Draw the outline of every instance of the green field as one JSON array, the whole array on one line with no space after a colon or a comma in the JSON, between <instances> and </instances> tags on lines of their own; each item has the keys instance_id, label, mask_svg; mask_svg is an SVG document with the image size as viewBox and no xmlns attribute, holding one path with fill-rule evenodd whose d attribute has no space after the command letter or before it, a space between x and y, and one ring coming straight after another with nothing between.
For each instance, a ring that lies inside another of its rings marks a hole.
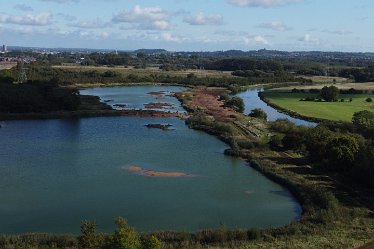
<instances>
[{"instance_id":1,"label":"green field","mask_svg":"<svg viewBox=\"0 0 374 249\"><path fill-rule=\"evenodd\" d=\"M374 100L374 94L339 95L339 99L345 99L345 102L321 102L301 101L299 100L311 96L317 97L317 94L302 93L276 92L271 91L263 93L268 102L275 105L287 110L294 112L307 117L325 119L339 121L339 120L346 121L351 121L354 113L359 111L366 110L374 111L374 102L370 103L367 103L366 100L369 96ZM352 102L348 102L351 97L353 100Z\"/></svg>"}]
</instances>

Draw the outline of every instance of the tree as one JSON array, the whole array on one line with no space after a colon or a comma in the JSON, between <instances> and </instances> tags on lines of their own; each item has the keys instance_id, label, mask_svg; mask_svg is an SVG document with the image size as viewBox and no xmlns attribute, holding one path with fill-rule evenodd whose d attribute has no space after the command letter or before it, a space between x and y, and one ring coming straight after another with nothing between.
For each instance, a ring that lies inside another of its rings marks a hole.
<instances>
[{"instance_id":1,"label":"tree","mask_svg":"<svg viewBox=\"0 0 374 249\"><path fill-rule=\"evenodd\" d=\"M79 243L79 247L85 249L91 249L98 248L98 244L96 230L97 226L96 222L92 221L82 221L81 226L81 231L82 235L78 238Z\"/></svg>"},{"instance_id":2,"label":"tree","mask_svg":"<svg viewBox=\"0 0 374 249\"><path fill-rule=\"evenodd\" d=\"M267 118L267 113L263 110L259 108L257 108L250 111L252 112L248 115L251 117L259 118L262 119L266 120Z\"/></svg>"},{"instance_id":3,"label":"tree","mask_svg":"<svg viewBox=\"0 0 374 249\"><path fill-rule=\"evenodd\" d=\"M325 127L321 126L317 126L317 127L312 129L311 131L307 133L305 139L305 143L307 150L309 153L309 157L311 161L315 162L319 162L319 163L325 160L326 160L326 151L327 145L329 141L333 134L332 132Z\"/></svg>"},{"instance_id":4,"label":"tree","mask_svg":"<svg viewBox=\"0 0 374 249\"><path fill-rule=\"evenodd\" d=\"M351 135L337 135L332 138L327 145L327 155L329 166L331 166L335 169L341 171L346 171L352 167L358 154L359 150L359 145L357 139Z\"/></svg>"},{"instance_id":5,"label":"tree","mask_svg":"<svg viewBox=\"0 0 374 249\"><path fill-rule=\"evenodd\" d=\"M304 138L302 134L298 133L288 133L290 134L286 134L282 140L282 144L283 144L285 150L290 150L292 149L297 150L301 149L304 141Z\"/></svg>"},{"instance_id":6,"label":"tree","mask_svg":"<svg viewBox=\"0 0 374 249\"><path fill-rule=\"evenodd\" d=\"M351 122L359 128L373 128L374 126L374 113L366 110L362 111L361 111L354 113L352 120L353 121Z\"/></svg>"},{"instance_id":7,"label":"tree","mask_svg":"<svg viewBox=\"0 0 374 249\"><path fill-rule=\"evenodd\" d=\"M140 238L137 232L132 228L128 225L127 220L122 217L118 217L116 220L117 228L114 233L115 234L111 236L108 248L113 249L139 249L141 245L140 240Z\"/></svg>"},{"instance_id":8,"label":"tree","mask_svg":"<svg viewBox=\"0 0 374 249\"><path fill-rule=\"evenodd\" d=\"M328 102L334 102L338 100L339 94L339 90L338 88L334 86L329 86L331 87L324 86L326 87L323 87L320 94L322 99L323 99Z\"/></svg>"},{"instance_id":9,"label":"tree","mask_svg":"<svg viewBox=\"0 0 374 249\"><path fill-rule=\"evenodd\" d=\"M237 111L242 113L243 112L245 107L244 102L240 97L234 96L236 97L233 97L229 100L225 102L225 106L228 107L230 107Z\"/></svg>"},{"instance_id":10,"label":"tree","mask_svg":"<svg viewBox=\"0 0 374 249\"><path fill-rule=\"evenodd\" d=\"M150 238L143 240L142 245L142 249L161 249L162 247L162 243L158 240L156 236L152 235Z\"/></svg>"}]
</instances>

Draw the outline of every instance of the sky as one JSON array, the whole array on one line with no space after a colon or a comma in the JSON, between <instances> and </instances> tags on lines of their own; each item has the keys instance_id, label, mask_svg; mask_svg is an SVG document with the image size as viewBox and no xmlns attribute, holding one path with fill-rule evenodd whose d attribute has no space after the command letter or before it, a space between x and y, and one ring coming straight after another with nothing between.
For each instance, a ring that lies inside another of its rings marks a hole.
<instances>
[{"instance_id":1,"label":"sky","mask_svg":"<svg viewBox=\"0 0 374 249\"><path fill-rule=\"evenodd\" d=\"M114 49L123 50L148 49L159 48L171 51L190 51L253 50L264 49L291 51L319 51L374 52L374 0L157 0L0 0L0 44L12 46Z\"/></svg>"}]
</instances>

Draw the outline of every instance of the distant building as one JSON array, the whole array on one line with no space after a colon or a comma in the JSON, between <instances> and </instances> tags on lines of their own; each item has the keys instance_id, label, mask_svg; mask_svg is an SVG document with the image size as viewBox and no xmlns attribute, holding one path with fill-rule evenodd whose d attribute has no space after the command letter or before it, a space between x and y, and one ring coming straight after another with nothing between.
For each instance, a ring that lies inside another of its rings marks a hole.
<instances>
[{"instance_id":1,"label":"distant building","mask_svg":"<svg viewBox=\"0 0 374 249\"><path fill-rule=\"evenodd\" d=\"M6 45L2 45L2 50L0 50L4 53L7 52L7 46Z\"/></svg>"}]
</instances>

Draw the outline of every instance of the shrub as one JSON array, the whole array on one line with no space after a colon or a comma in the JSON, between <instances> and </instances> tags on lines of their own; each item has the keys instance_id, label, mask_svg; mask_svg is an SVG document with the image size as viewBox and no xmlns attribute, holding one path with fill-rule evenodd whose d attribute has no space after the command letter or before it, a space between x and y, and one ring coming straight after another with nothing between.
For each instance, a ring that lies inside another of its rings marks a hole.
<instances>
[{"instance_id":1,"label":"shrub","mask_svg":"<svg viewBox=\"0 0 374 249\"><path fill-rule=\"evenodd\" d=\"M370 97L366 99L366 102L370 103L373 102L372 97L371 99Z\"/></svg>"},{"instance_id":2,"label":"shrub","mask_svg":"<svg viewBox=\"0 0 374 249\"><path fill-rule=\"evenodd\" d=\"M162 244L158 239L156 236L152 235L151 237L143 240L142 243L142 247L140 248L145 249L160 249L162 248Z\"/></svg>"},{"instance_id":3,"label":"shrub","mask_svg":"<svg viewBox=\"0 0 374 249\"><path fill-rule=\"evenodd\" d=\"M82 235L78 238L80 248L87 249L93 249L98 248L98 244L96 231L97 225L95 222L89 221L82 221L81 226L81 231Z\"/></svg>"},{"instance_id":4,"label":"shrub","mask_svg":"<svg viewBox=\"0 0 374 249\"><path fill-rule=\"evenodd\" d=\"M259 108L257 108L250 111L252 112L248 115L251 117L259 118L262 119L266 120L267 118L267 113L261 109Z\"/></svg>"},{"instance_id":5,"label":"shrub","mask_svg":"<svg viewBox=\"0 0 374 249\"><path fill-rule=\"evenodd\" d=\"M233 97L229 100L228 99L225 103L225 106L228 107L232 108L237 111L241 113L243 112L245 107L244 102L240 97L235 97L237 96Z\"/></svg>"},{"instance_id":6,"label":"shrub","mask_svg":"<svg viewBox=\"0 0 374 249\"><path fill-rule=\"evenodd\" d=\"M127 219L121 218L123 217L118 217L116 220L117 228L116 230L109 240L108 247L108 248L115 249L139 249L141 245L139 236L135 230L129 226L126 220Z\"/></svg>"}]
</instances>

